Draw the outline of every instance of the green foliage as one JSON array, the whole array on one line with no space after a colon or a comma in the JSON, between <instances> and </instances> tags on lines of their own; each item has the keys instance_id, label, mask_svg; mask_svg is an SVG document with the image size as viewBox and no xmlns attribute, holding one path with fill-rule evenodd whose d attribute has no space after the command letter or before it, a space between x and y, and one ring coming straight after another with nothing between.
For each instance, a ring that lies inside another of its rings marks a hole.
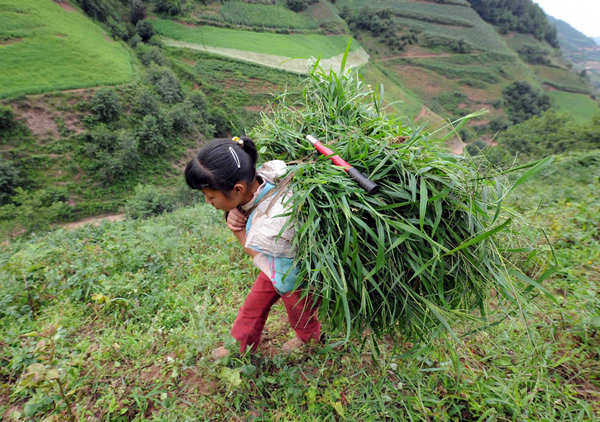
<instances>
[{"instance_id":1,"label":"green foliage","mask_svg":"<svg viewBox=\"0 0 600 422\"><path fill-rule=\"evenodd\" d=\"M111 17L114 19L118 19L118 13L112 0L77 0L83 10L91 17L101 22L105 22Z\"/></svg>"},{"instance_id":2,"label":"green foliage","mask_svg":"<svg viewBox=\"0 0 600 422\"><path fill-rule=\"evenodd\" d=\"M138 139L140 151L144 154L150 156L155 156L165 151L167 147L167 141L162 133L166 125L162 125L162 119L149 114L149 115L144 116L141 126L137 129L136 138Z\"/></svg>"},{"instance_id":3,"label":"green foliage","mask_svg":"<svg viewBox=\"0 0 600 422\"><path fill-rule=\"evenodd\" d=\"M98 125L91 130L86 136L88 143L87 153L89 157L95 159L89 169L95 171L98 181L106 185L114 182L134 172L139 161L138 145L138 141L132 132L127 130L113 131L103 125Z\"/></svg>"},{"instance_id":4,"label":"green foliage","mask_svg":"<svg viewBox=\"0 0 600 422\"><path fill-rule=\"evenodd\" d=\"M317 3L319 1L317 0L286 0L286 4L289 9L294 11L297 12L301 11L305 9L311 4Z\"/></svg>"},{"instance_id":5,"label":"green foliage","mask_svg":"<svg viewBox=\"0 0 600 422\"><path fill-rule=\"evenodd\" d=\"M600 116L593 121L586 124L579 123L570 115L550 110L538 116L532 118L517 125L512 126L500 134L498 142L513 154L521 155L523 159L534 159L548 155L577 150L588 150L600 148Z\"/></svg>"},{"instance_id":6,"label":"green foliage","mask_svg":"<svg viewBox=\"0 0 600 422\"><path fill-rule=\"evenodd\" d=\"M155 33L154 28L152 24L149 20L141 20L136 23L136 32L140 37L143 42L147 42L154 34Z\"/></svg>"},{"instance_id":7,"label":"green foliage","mask_svg":"<svg viewBox=\"0 0 600 422\"><path fill-rule=\"evenodd\" d=\"M164 103L171 104L181 102L184 98L184 94L177 78L174 73L170 68L159 66L152 66L148 72L148 78L150 82L154 87L159 96Z\"/></svg>"},{"instance_id":8,"label":"green foliage","mask_svg":"<svg viewBox=\"0 0 600 422\"><path fill-rule=\"evenodd\" d=\"M155 46L148 45L142 44L138 44L136 50L137 55L145 66L149 66L152 64L163 66L167 64L166 60L160 48Z\"/></svg>"},{"instance_id":9,"label":"green foliage","mask_svg":"<svg viewBox=\"0 0 600 422\"><path fill-rule=\"evenodd\" d=\"M160 105L155 93L148 87L142 86L137 89L135 94L134 103L132 107L132 111L140 116L144 116L150 114L156 116L159 114Z\"/></svg>"},{"instance_id":10,"label":"green foliage","mask_svg":"<svg viewBox=\"0 0 600 422\"><path fill-rule=\"evenodd\" d=\"M135 25L137 22L146 18L146 7L143 0L130 0L129 3L130 14L129 17L131 23Z\"/></svg>"},{"instance_id":11,"label":"green foliage","mask_svg":"<svg viewBox=\"0 0 600 422\"><path fill-rule=\"evenodd\" d=\"M0 157L0 205L7 203L14 192L14 189L21 184L20 181L20 176L18 171L15 167L10 161Z\"/></svg>"},{"instance_id":12,"label":"green foliage","mask_svg":"<svg viewBox=\"0 0 600 422\"><path fill-rule=\"evenodd\" d=\"M549 57L550 51L537 47L533 45L525 45L518 50L519 55L528 63L535 64L543 65L547 65L551 64Z\"/></svg>"},{"instance_id":13,"label":"green foliage","mask_svg":"<svg viewBox=\"0 0 600 422\"><path fill-rule=\"evenodd\" d=\"M548 95L541 93L533 88L528 82L522 81L517 81L504 88L502 92L506 112L513 123L520 123L550 108L550 99Z\"/></svg>"},{"instance_id":14,"label":"green foliage","mask_svg":"<svg viewBox=\"0 0 600 422\"><path fill-rule=\"evenodd\" d=\"M111 122L119 119L122 109L117 95L114 89L110 88L104 88L97 91L91 101L91 110L95 113L98 120L102 122Z\"/></svg>"},{"instance_id":15,"label":"green foliage","mask_svg":"<svg viewBox=\"0 0 600 422\"><path fill-rule=\"evenodd\" d=\"M151 185L137 185L134 194L127 202L125 206L125 211L128 218L133 219L142 219L161 214L165 212L171 212L175 207L175 203L172 195L167 194L156 187Z\"/></svg>"},{"instance_id":16,"label":"green foliage","mask_svg":"<svg viewBox=\"0 0 600 422\"><path fill-rule=\"evenodd\" d=\"M172 130L177 133L186 134L193 134L199 115L191 102L183 102L175 105L170 109L167 116L167 120L172 123Z\"/></svg>"},{"instance_id":17,"label":"green foliage","mask_svg":"<svg viewBox=\"0 0 600 422\"><path fill-rule=\"evenodd\" d=\"M173 16L180 14L182 11L185 0L156 0L155 5L155 11L159 13L164 13Z\"/></svg>"},{"instance_id":18,"label":"green foliage","mask_svg":"<svg viewBox=\"0 0 600 422\"><path fill-rule=\"evenodd\" d=\"M67 202L66 192L51 188L34 191L27 191L18 186L14 191L14 195L11 198L12 204L5 205L0 208L0 215L4 218L16 218L18 224L28 232L33 232L46 231L52 222L66 220L72 216L72 208Z\"/></svg>"},{"instance_id":19,"label":"green foliage","mask_svg":"<svg viewBox=\"0 0 600 422\"><path fill-rule=\"evenodd\" d=\"M16 124L13 111L11 107L0 104L0 132L9 130L13 128Z\"/></svg>"},{"instance_id":20,"label":"green foliage","mask_svg":"<svg viewBox=\"0 0 600 422\"><path fill-rule=\"evenodd\" d=\"M554 47L559 48L556 30L554 26L550 25L542 8L532 1L528 0L469 0L472 6L481 16L485 20L497 25L505 31L513 30L518 32L531 34L540 40L544 40Z\"/></svg>"},{"instance_id":21,"label":"green foliage","mask_svg":"<svg viewBox=\"0 0 600 422\"><path fill-rule=\"evenodd\" d=\"M467 160L459 160L439 147L439 141L422 136L381 113L381 101L350 72L343 75L314 72L307 81L303 101L282 104L252 131L263 160L278 159L300 163L293 166L290 202L296 235L294 242L301 286L321 298L320 314L333 330L361 336L366 328L377 334L401 332L405 336L427 338L442 327L450 328L448 320L456 310L460 313L483 304L486 293L491 285L506 293L513 290L507 283L503 260L491 235L506 228L509 220L497 219L503 188L495 181L480 178L474 165ZM380 186L378 193L370 196L329 160L314 153L313 147L304 140L306 134L313 134L332 147L341 156ZM394 142L399 136L407 140L401 143Z\"/></svg>"}]
</instances>

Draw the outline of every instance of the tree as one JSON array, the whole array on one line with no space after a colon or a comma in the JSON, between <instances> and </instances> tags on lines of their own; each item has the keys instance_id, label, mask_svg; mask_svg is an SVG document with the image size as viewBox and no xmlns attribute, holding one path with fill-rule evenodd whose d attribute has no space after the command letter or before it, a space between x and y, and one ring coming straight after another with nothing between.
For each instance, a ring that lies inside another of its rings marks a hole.
<instances>
[{"instance_id":1,"label":"tree","mask_svg":"<svg viewBox=\"0 0 600 422\"><path fill-rule=\"evenodd\" d=\"M121 112L121 106L117 96L114 90L110 88L105 88L96 92L95 96L91 99L91 108L101 122L109 122L118 120Z\"/></svg>"},{"instance_id":2,"label":"tree","mask_svg":"<svg viewBox=\"0 0 600 422\"><path fill-rule=\"evenodd\" d=\"M549 109L551 104L549 96L541 93L532 88L530 84L524 81L517 81L502 90L506 111L511 121L516 124L524 121Z\"/></svg>"},{"instance_id":3,"label":"tree","mask_svg":"<svg viewBox=\"0 0 600 422\"><path fill-rule=\"evenodd\" d=\"M130 0L130 20L134 25L138 22L146 18L146 7L142 0Z\"/></svg>"}]
</instances>

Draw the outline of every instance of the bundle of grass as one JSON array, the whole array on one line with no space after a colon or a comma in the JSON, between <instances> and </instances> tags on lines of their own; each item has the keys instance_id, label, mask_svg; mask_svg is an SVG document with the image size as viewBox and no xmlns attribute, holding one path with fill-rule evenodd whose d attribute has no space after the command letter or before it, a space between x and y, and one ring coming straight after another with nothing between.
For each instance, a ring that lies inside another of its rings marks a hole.
<instances>
[{"instance_id":1,"label":"bundle of grass","mask_svg":"<svg viewBox=\"0 0 600 422\"><path fill-rule=\"evenodd\" d=\"M327 74L315 69L309 78L302 99L290 103L284 94L275 110L264 116L252 134L258 145L263 160L282 159L290 163L293 174L291 204L296 232L297 260L303 287L321 299L321 318L335 330L342 330L348 336L361 333L367 328L377 335L399 331L406 336L426 337L440 327L448 328L452 315L467 315L475 306L484 309L484 300L491 287L508 296L512 296L512 288L504 275L503 260L492 236L507 226L509 219L501 223L499 216L501 192L495 182L480 177L469 159L449 153L437 142L382 114L381 96L370 90L353 73ZM325 157L319 155L305 139L306 134L313 134L380 186L378 193L369 195Z\"/></svg>"}]
</instances>

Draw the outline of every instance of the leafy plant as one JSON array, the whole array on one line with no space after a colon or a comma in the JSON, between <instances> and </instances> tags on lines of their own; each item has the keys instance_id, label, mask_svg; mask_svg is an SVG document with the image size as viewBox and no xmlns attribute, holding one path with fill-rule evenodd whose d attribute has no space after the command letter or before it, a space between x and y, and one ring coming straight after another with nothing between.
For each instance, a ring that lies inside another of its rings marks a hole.
<instances>
[{"instance_id":1,"label":"leafy plant","mask_svg":"<svg viewBox=\"0 0 600 422\"><path fill-rule=\"evenodd\" d=\"M96 115L98 119L103 122L111 122L119 119L122 109L115 91L109 87L98 90L91 100L91 109Z\"/></svg>"},{"instance_id":2,"label":"leafy plant","mask_svg":"<svg viewBox=\"0 0 600 422\"><path fill-rule=\"evenodd\" d=\"M175 208L175 204L171 196L167 195L156 187L151 185L137 185L133 196L126 203L125 209L127 217L133 219L141 219L171 211Z\"/></svg>"}]
</instances>

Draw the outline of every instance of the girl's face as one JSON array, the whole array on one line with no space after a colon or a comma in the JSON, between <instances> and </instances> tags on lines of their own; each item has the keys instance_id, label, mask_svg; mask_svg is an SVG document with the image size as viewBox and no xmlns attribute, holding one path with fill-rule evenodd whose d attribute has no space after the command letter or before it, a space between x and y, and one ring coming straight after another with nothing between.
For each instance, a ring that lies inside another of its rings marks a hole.
<instances>
[{"instance_id":1,"label":"girl's face","mask_svg":"<svg viewBox=\"0 0 600 422\"><path fill-rule=\"evenodd\" d=\"M203 188L202 191L204 194L206 202L218 209L226 211L229 211L235 208L241 204L243 198L242 191L234 189L226 195L225 193L220 191L207 188Z\"/></svg>"}]
</instances>

